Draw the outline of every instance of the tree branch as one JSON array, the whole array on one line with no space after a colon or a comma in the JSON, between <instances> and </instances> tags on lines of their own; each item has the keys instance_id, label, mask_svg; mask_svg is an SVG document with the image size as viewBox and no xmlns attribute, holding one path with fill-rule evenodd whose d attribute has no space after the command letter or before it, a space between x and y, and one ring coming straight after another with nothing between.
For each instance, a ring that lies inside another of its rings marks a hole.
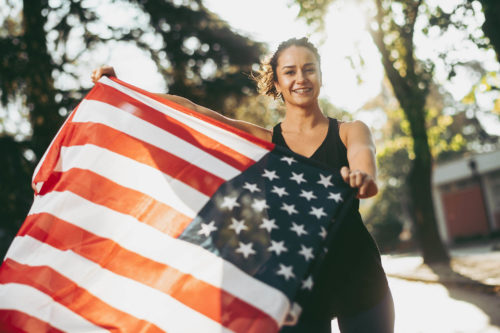
<instances>
[{"instance_id":1,"label":"tree branch","mask_svg":"<svg viewBox=\"0 0 500 333\"><path fill-rule=\"evenodd\" d=\"M405 48L406 52L405 57L405 61L407 66L406 70L408 75L414 77L416 76L415 69L414 47L413 42L414 33L415 29L415 25L418 14L419 9L421 4L422 4L422 0L416 0L418 1L408 4L409 7L407 16L408 20L407 19L409 30L407 36L403 39L405 44Z\"/></svg>"},{"instance_id":2,"label":"tree branch","mask_svg":"<svg viewBox=\"0 0 500 333\"><path fill-rule=\"evenodd\" d=\"M390 56L390 52L384 42L384 32L382 28L383 18L383 10L381 0L375 0L377 8L376 20L378 25L378 30L368 27L370 33L375 44L379 50L382 56L382 61L387 75L391 83L396 94L399 95L398 91L395 91L399 88L408 88L407 82L395 68L394 63Z\"/></svg>"}]
</instances>

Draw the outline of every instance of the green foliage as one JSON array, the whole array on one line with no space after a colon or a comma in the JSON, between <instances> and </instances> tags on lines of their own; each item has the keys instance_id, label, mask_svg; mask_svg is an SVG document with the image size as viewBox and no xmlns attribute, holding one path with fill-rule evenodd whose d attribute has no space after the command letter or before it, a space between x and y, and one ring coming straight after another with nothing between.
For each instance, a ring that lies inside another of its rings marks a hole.
<instances>
[{"instance_id":1,"label":"green foliage","mask_svg":"<svg viewBox=\"0 0 500 333\"><path fill-rule=\"evenodd\" d=\"M320 98L319 100L319 104L321 109L326 116L330 117L335 118L342 121L350 121L354 120L352 114L333 105L328 99Z\"/></svg>"},{"instance_id":2,"label":"green foliage","mask_svg":"<svg viewBox=\"0 0 500 333\"><path fill-rule=\"evenodd\" d=\"M187 1L186 6L177 6L175 1L162 1L147 0L133 2L144 12L148 14L150 25L154 32L162 41L157 49L152 48L138 38L140 47L146 49L167 79L170 93L180 95L217 110L224 111L224 98L237 98L254 94L255 90L255 85L244 73L250 74L253 65L258 64L259 58L264 50L264 46L233 32L227 24L211 13L198 1ZM163 58L171 65L165 68ZM211 74L203 74L208 69Z\"/></svg>"},{"instance_id":3,"label":"green foliage","mask_svg":"<svg viewBox=\"0 0 500 333\"><path fill-rule=\"evenodd\" d=\"M228 115L233 118L250 122L251 123L256 124L265 128L271 128L277 123L281 121L285 114L285 109L284 104L280 101L274 100L268 96L259 95L245 98L243 102L238 102L235 100L230 100L231 106L228 108L232 110Z\"/></svg>"},{"instance_id":4,"label":"green foliage","mask_svg":"<svg viewBox=\"0 0 500 333\"><path fill-rule=\"evenodd\" d=\"M486 111L491 111L492 113L500 116L500 79L496 72L485 72L476 84L474 84L468 94L463 97L461 103L468 105L473 109L479 109L478 104L478 97L483 96L487 94L496 93L497 98L495 100L493 104L493 108Z\"/></svg>"},{"instance_id":5,"label":"green foliage","mask_svg":"<svg viewBox=\"0 0 500 333\"><path fill-rule=\"evenodd\" d=\"M304 19L307 24L312 27L317 31L322 31L324 28L324 17L327 10L331 3L336 0L296 0L294 1L290 1L290 4L294 4L294 3L299 5L299 10L298 17Z\"/></svg>"},{"instance_id":6,"label":"green foliage","mask_svg":"<svg viewBox=\"0 0 500 333\"><path fill-rule=\"evenodd\" d=\"M370 232L383 252L392 251L397 249L401 239L399 237L403 229L404 218L403 206L400 204L404 197L400 196L405 194L405 192L401 190L400 185L394 182L395 186L394 186L389 183L386 184L379 195L375 199L370 210L366 215L367 227Z\"/></svg>"},{"instance_id":7,"label":"green foliage","mask_svg":"<svg viewBox=\"0 0 500 333\"><path fill-rule=\"evenodd\" d=\"M0 256L2 258L15 234L26 216L33 197L33 193L30 186L32 166L24 156L28 150L25 144L17 142L12 138L5 136L0 138L0 152L2 152L2 157L0 161L0 191L1 213L2 217L0 227Z\"/></svg>"},{"instance_id":8,"label":"green foliage","mask_svg":"<svg viewBox=\"0 0 500 333\"><path fill-rule=\"evenodd\" d=\"M500 22L498 18L500 17L500 2L496 0L480 0L477 2L481 3L485 19L483 24L482 29L484 33L488 39L489 43L494 49L496 53L498 59L500 62ZM468 0L469 4L470 3L475 1Z\"/></svg>"}]
</instances>

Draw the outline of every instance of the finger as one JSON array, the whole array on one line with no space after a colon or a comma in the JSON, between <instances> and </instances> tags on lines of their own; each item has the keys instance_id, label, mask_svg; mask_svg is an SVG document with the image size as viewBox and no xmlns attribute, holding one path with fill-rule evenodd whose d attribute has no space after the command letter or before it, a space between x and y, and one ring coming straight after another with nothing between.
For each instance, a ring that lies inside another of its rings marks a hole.
<instances>
[{"instance_id":1,"label":"finger","mask_svg":"<svg viewBox=\"0 0 500 333\"><path fill-rule=\"evenodd\" d=\"M372 181L368 180L370 181L366 181L360 186L359 191L359 195L362 197L364 197L367 193L369 186L371 185Z\"/></svg>"},{"instance_id":2,"label":"finger","mask_svg":"<svg viewBox=\"0 0 500 333\"><path fill-rule=\"evenodd\" d=\"M96 83L99 79L101 76L101 70L102 69L98 68L96 69L92 72L92 76L91 77L93 82Z\"/></svg>"},{"instance_id":3,"label":"finger","mask_svg":"<svg viewBox=\"0 0 500 333\"><path fill-rule=\"evenodd\" d=\"M349 175L350 171L348 167L344 166L345 167L342 167L340 171L341 175L341 176L346 183L347 183L351 182L349 180Z\"/></svg>"},{"instance_id":4,"label":"finger","mask_svg":"<svg viewBox=\"0 0 500 333\"><path fill-rule=\"evenodd\" d=\"M351 172L349 176L349 183L351 187L357 187L361 184L360 183L361 178L360 180L361 175L360 175L359 171L355 170L357 171L351 171Z\"/></svg>"},{"instance_id":5,"label":"finger","mask_svg":"<svg viewBox=\"0 0 500 333\"><path fill-rule=\"evenodd\" d=\"M365 180L367 176L365 173L358 171L357 171L355 180L356 182L355 186L358 187L362 186L365 181Z\"/></svg>"},{"instance_id":6,"label":"finger","mask_svg":"<svg viewBox=\"0 0 500 333\"><path fill-rule=\"evenodd\" d=\"M351 173L350 182L350 186L353 187L357 187L357 178L358 174L356 173Z\"/></svg>"}]
</instances>

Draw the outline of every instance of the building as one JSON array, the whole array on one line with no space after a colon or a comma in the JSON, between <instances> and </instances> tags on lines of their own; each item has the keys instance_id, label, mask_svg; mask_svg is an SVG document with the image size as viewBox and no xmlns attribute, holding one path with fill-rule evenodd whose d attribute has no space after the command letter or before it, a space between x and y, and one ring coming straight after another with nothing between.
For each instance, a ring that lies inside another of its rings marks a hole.
<instances>
[{"instance_id":1,"label":"building","mask_svg":"<svg viewBox=\"0 0 500 333\"><path fill-rule=\"evenodd\" d=\"M438 223L438 228L443 241L450 244L458 240L471 238L479 236L487 236L500 233L500 150L495 152L473 155L451 162L435 166L433 173L433 197Z\"/></svg>"}]
</instances>

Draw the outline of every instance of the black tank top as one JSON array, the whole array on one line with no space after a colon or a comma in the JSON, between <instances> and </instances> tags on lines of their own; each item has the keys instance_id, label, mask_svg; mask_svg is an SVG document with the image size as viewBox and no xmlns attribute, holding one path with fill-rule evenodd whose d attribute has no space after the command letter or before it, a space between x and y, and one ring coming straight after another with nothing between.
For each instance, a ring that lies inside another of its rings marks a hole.
<instances>
[{"instance_id":1,"label":"black tank top","mask_svg":"<svg viewBox=\"0 0 500 333\"><path fill-rule=\"evenodd\" d=\"M370 308L376 304L386 295L388 288L386 276L381 264L380 253L373 239L365 227L358 210L360 201L356 199L343 226L339 229L337 235L328 252L325 263L314 285L310 302L304 307L302 316L314 320L320 320L329 319L335 316L349 316ZM339 122L335 119L329 117L329 126L327 135L322 143L313 154L310 159L338 170L344 166L349 166L347 155L347 150L340 138L339 131ZM281 122L273 128L272 142L290 150L282 135Z\"/></svg>"}]
</instances>

